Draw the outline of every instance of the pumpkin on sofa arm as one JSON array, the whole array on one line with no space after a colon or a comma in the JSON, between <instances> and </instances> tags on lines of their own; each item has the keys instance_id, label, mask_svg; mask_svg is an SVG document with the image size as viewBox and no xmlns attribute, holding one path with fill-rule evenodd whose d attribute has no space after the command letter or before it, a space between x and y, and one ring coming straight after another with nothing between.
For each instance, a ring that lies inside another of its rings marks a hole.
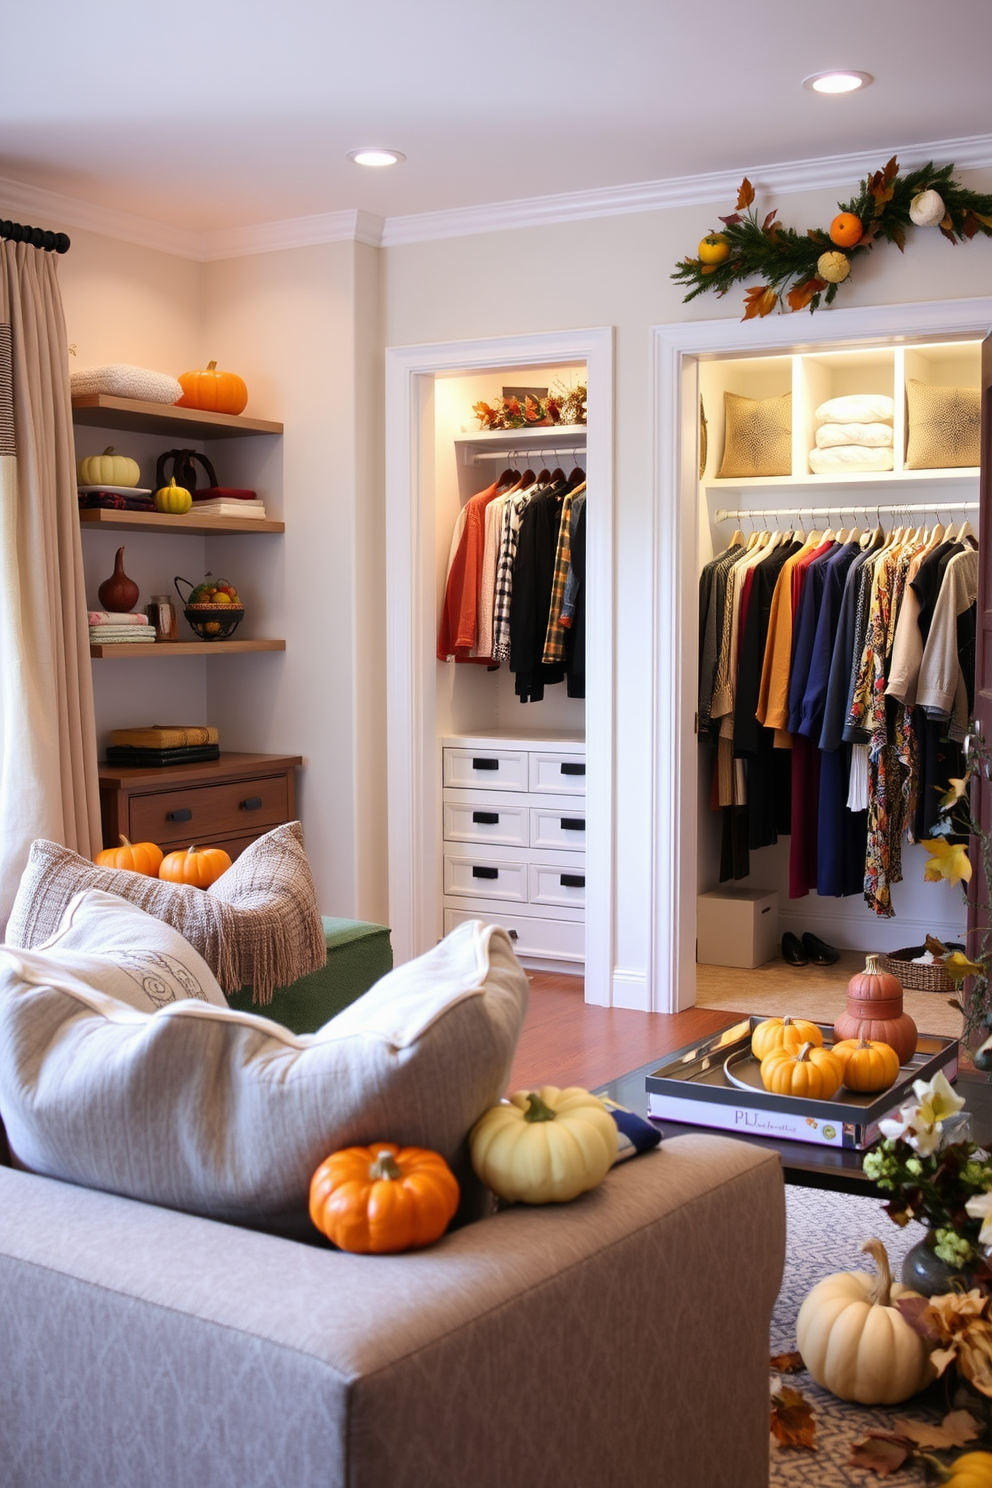
<instances>
[{"instance_id":1,"label":"pumpkin on sofa arm","mask_svg":"<svg viewBox=\"0 0 992 1488\"><path fill-rule=\"evenodd\" d=\"M399 1147L394 1143L380 1142L347 1148L330 1155L316 1170L310 1185L309 1212L314 1225L340 1249L355 1253L393 1254L430 1245L443 1235L457 1208L460 1195L459 1185L447 1163L438 1153L417 1147Z\"/></svg>"},{"instance_id":2,"label":"pumpkin on sofa arm","mask_svg":"<svg viewBox=\"0 0 992 1488\"><path fill-rule=\"evenodd\" d=\"M518 1091L507 1101L490 1109L477 1122L470 1135L471 1162L478 1177L499 1197L509 1201L536 1204L567 1202L601 1182L616 1157L618 1138L616 1123L601 1101L583 1088L544 1085L533 1091Z\"/></svg>"}]
</instances>

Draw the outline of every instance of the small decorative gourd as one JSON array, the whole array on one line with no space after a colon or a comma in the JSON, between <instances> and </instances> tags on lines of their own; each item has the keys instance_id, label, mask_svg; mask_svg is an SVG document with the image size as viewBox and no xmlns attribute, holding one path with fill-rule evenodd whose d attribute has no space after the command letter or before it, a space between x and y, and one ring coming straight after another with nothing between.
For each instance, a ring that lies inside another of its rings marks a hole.
<instances>
[{"instance_id":1,"label":"small decorative gourd","mask_svg":"<svg viewBox=\"0 0 992 1488\"><path fill-rule=\"evenodd\" d=\"M538 1204L568 1201L594 1187L605 1177L616 1155L618 1143L617 1125L600 1099L579 1087L560 1088L546 1085L530 1091L517 1091L508 1101L491 1108L478 1120L469 1137L471 1158L477 1177L499 1196L510 1201Z\"/></svg>"},{"instance_id":2,"label":"small decorative gourd","mask_svg":"<svg viewBox=\"0 0 992 1488\"><path fill-rule=\"evenodd\" d=\"M935 1376L927 1344L893 1304L895 1299L918 1295L900 1284L893 1284L886 1249L878 1239L866 1239L860 1250L871 1255L879 1269L876 1277L866 1272L835 1273L816 1284L803 1301L796 1321L797 1345L807 1369L815 1381L840 1399L871 1405L898 1404L926 1387Z\"/></svg>"},{"instance_id":3,"label":"small decorative gourd","mask_svg":"<svg viewBox=\"0 0 992 1488\"><path fill-rule=\"evenodd\" d=\"M377 1142L365 1147L356 1146L333 1153L318 1167L310 1183L309 1214L315 1226L342 1250L363 1254L394 1254L432 1244L444 1233L459 1204L459 1185L441 1154L417 1147L400 1147L390 1142Z\"/></svg>"},{"instance_id":4,"label":"small decorative gourd","mask_svg":"<svg viewBox=\"0 0 992 1488\"><path fill-rule=\"evenodd\" d=\"M139 594L139 586L125 574L123 567L124 546L117 549L113 574L100 585L97 592L100 604L107 611L113 613L124 613L132 611L138 600Z\"/></svg>"},{"instance_id":5,"label":"small decorative gourd","mask_svg":"<svg viewBox=\"0 0 992 1488\"><path fill-rule=\"evenodd\" d=\"M931 188L919 193L912 198L909 209L910 220L916 225L927 227L935 227L940 225L946 213L945 203L939 193Z\"/></svg>"},{"instance_id":6,"label":"small decorative gourd","mask_svg":"<svg viewBox=\"0 0 992 1488\"><path fill-rule=\"evenodd\" d=\"M807 1042L821 1047L823 1040L822 1033L815 1023L805 1019L794 1019L787 1015L783 1017L768 1018L756 1025L752 1034L751 1045L752 1055L760 1061L775 1048L783 1047L795 1050Z\"/></svg>"},{"instance_id":7,"label":"small decorative gourd","mask_svg":"<svg viewBox=\"0 0 992 1488\"><path fill-rule=\"evenodd\" d=\"M104 849L95 856L94 861L98 866L131 871L155 878L159 877L159 868L164 858L163 849L151 842L131 843L126 836L120 835L120 847Z\"/></svg>"},{"instance_id":8,"label":"small decorative gourd","mask_svg":"<svg viewBox=\"0 0 992 1488\"><path fill-rule=\"evenodd\" d=\"M77 478L80 485L96 486L111 485L130 488L137 486L140 476L139 464L132 458L116 454L113 446L109 446L101 455L85 457L79 460L77 466Z\"/></svg>"},{"instance_id":9,"label":"small decorative gourd","mask_svg":"<svg viewBox=\"0 0 992 1488\"><path fill-rule=\"evenodd\" d=\"M817 272L820 278L829 283L837 284L842 282L849 276L851 269L850 259L845 253L834 250L821 254L817 261Z\"/></svg>"},{"instance_id":10,"label":"small decorative gourd","mask_svg":"<svg viewBox=\"0 0 992 1488\"><path fill-rule=\"evenodd\" d=\"M185 514L191 509L193 502L192 495L186 488L178 486L173 476L168 486L156 490L153 500L155 509L162 513L177 515Z\"/></svg>"},{"instance_id":11,"label":"small decorative gourd","mask_svg":"<svg viewBox=\"0 0 992 1488\"><path fill-rule=\"evenodd\" d=\"M158 877L166 881L188 884L205 890L232 866L232 861L227 852L220 848L191 846L187 849L173 851L166 855L159 866Z\"/></svg>"},{"instance_id":12,"label":"small decorative gourd","mask_svg":"<svg viewBox=\"0 0 992 1488\"><path fill-rule=\"evenodd\" d=\"M781 1047L774 1049L761 1061L760 1072L764 1088L773 1093L818 1099L830 1099L839 1087L842 1079L842 1065L827 1049L805 1042L799 1049Z\"/></svg>"},{"instance_id":13,"label":"small decorative gourd","mask_svg":"<svg viewBox=\"0 0 992 1488\"><path fill-rule=\"evenodd\" d=\"M850 1090L861 1093L871 1093L889 1088L897 1079L900 1069L898 1053L887 1043L869 1040L862 1032L860 1038L841 1041L832 1045L831 1052L841 1061L843 1070L843 1084Z\"/></svg>"},{"instance_id":14,"label":"small decorative gourd","mask_svg":"<svg viewBox=\"0 0 992 1488\"><path fill-rule=\"evenodd\" d=\"M917 1028L912 1018L903 1011L903 986L894 975L881 971L875 954L866 957L865 971L852 976L848 984L846 1010L835 1022L834 1031L836 1042L860 1038L862 1031L869 1040L886 1043L894 1049L901 1065L908 1064L917 1050Z\"/></svg>"}]
</instances>

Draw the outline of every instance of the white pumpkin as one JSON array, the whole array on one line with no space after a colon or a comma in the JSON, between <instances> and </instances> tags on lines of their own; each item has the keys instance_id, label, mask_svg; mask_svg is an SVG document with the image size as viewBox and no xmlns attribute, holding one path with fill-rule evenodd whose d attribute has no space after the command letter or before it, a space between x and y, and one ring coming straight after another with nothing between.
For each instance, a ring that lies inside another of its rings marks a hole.
<instances>
[{"instance_id":1,"label":"white pumpkin","mask_svg":"<svg viewBox=\"0 0 992 1488\"><path fill-rule=\"evenodd\" d=\"M850 273L851 267L850 261L846 254L838 251L828 251L819 256L817 263L817 272L820 278L829 283L839 283L844 281Z\"/></svg>"},{"instance_id":2,"label":"white pumpkin","mask_svg":"<svg viewBox=\"0 0 992 1488\"><path fill-rule=\"evenodd\" d=\"M78 461L77 472L78 484L86 486L111 486L136 487L140 477L139 463L128 457L116 454L112 446L106 449L103 454L83 458Z\"/></svg>"},{"instance_id":3,"label":"white pumpkin","mask_svg":"<svg viewBox=\"0 0 992 1488\"><path fill-rule=\"evenodd\" d=\"M536 1090L516 1092L510 1100L490 1109L478 1120L470 1135L471 1160L477 1176L499 1196L508 1200L534 1204L566 1202L597 1185L604 1178L615 1157L618 1143L617 1125L599 1098L578 1087L561 1088L545 1085Z\"/></svg>"},{"instance_id":4,"label":"white pumpkin","mask_svg":"<svg viewBox=\"0 0 992 1488\"><path fill-rule=\"evenodd\" d=\"M943 200L937 191L930 189L919 193L913 197L909 209L910 220L916 225L926 227L939 226L946 214L946 208Z\"/></svg>"},{"instance_id":5,"label":"white pumpkin","mask_svg":"<svg viewBox=\"0 0 992 1488\"><path fill-rule=\"evenodd\" d=\"M797 1346L813 1379L840 1399L871 1405L901 1403L927 1386L936 1377L926 1342L917 1334L893 1304L895 1298L919 1295L898 1283L893 1285L886 1249L878 1239L868 1239L860 1249L872 1256L878 1267L878 1276L865 1272L847 1272L831 1275L813 1287L803 1302L797 1320Z\"/></svg>"}]
</instances>

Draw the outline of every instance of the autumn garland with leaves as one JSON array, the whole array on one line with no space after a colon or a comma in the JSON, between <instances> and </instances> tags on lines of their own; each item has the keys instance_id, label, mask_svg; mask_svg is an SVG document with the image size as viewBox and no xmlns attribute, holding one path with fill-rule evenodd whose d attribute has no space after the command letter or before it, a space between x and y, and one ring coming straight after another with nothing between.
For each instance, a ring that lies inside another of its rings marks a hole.
<instances>
[{"instance_id":1,"label":"autumn garland with leaves","mask_svg":"<svg viewBox=\"0 0 992 1488\"><path fill-rule=\"evenodd\" d=\"M757 277L763 281L746 291L744 320L767 315L784 301L793 311L832 303L852 264L882 241L894 243L902 252L911 223L910 209L916 198L927 192L937 193L946 211L937 225L951 244L973 238L978 232L992 237L992 195L972 192L953 178L953 164L937 168L931 163L901 176L894 156L885 167L861 182L858 194L840 209L860 221L862 233L855 243L838 252L827 229L809 228L805 234L779 223L774 209L760 222L754 209L755 190L746 177L741 186L735 213L720 219L725 227L710 237L724 240L730 251L720 263L689 257L679 262L671 278L690 287L685 303L709 289L722 296L738 283ZM824 256L845 261L832 266L838 278L830 283L819 267Z\"/></svg>"}]
</instances>

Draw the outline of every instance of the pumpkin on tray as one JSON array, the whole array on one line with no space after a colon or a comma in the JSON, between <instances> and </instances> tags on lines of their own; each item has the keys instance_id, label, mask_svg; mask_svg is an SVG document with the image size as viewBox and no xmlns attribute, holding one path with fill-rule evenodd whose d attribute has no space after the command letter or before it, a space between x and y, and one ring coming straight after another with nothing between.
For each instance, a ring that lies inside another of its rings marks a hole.
<instances>
[{"instance_id":1,"label":"pumpkin on tray","mask_svg":"<svg viewBox=\"0 0 992 1488\"><path fill-rule=\"evenodd\" d=\"M843 1083L847 1089L860 1093L873 1093L887 1089L897 1080L900 1070L899 1056L891 1046L883 1042L870 1040L863 1032L859 1038L835 1042L831 1047L831 1053L841 1061L843 1069Z\"/></svg>"},{"instance_id":2,"label":"pumpkin on tray","mask_svg":"<svg viewBox=\"0 0 992 1488\"><path fill-rule=\"evenodd\" d=\"M842 1063L829 1051L808 1041L798 1049L782 1046L772 1049L762 1060L760 1066L761 1079L766 1090L778 1094L829 1100L841 1085L843 1073Z\"/></svg>"},{"instance_id":3,"label":"pumpkin on tray","mask_svg":"<svg viewBox=\"0 0 992 1488\"><path fill-rule=\"evenodd\" d=\"M787 1016L766 1018L754 1028L751 1041L752 1054L760 1061L775 1048L783 1047L795 1050L807 1042L820 1046L823 1042L822 1032L813 1021Z\"/></svg>"},{"instance_id":4,"label":"pumpkin on tray","mask_svg":"<svg viewBox=\"0 0 992 1488\"><path fill-rule=\"evenodd\" d=\"M876 955L867 955L864 971L854 975L848 982L846 1011L834 1023L834 1038L839 1042L859 1038L862 1033L870 1040L888 1044L896 1051L901 1065L908 1064L917 1049L917 1030L915 1022L903 1009L903 987L896 976L880 970Z\"/></svg>"}]
</instances>

